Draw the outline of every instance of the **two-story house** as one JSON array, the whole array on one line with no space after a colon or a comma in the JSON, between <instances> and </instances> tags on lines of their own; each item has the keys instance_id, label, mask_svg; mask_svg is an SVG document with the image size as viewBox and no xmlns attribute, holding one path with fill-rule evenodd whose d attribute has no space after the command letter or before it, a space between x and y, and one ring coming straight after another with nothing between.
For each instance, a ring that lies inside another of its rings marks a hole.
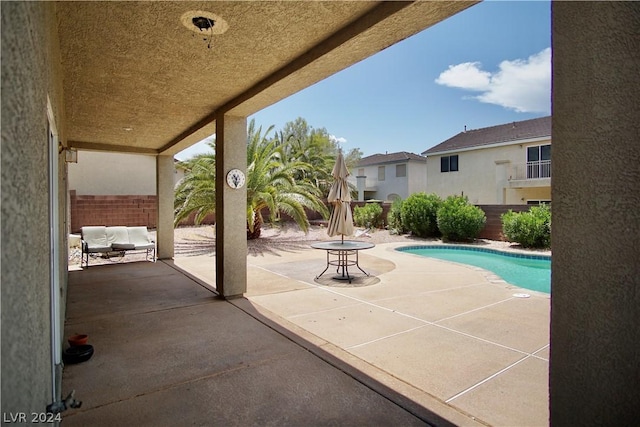
<instances>
[{"instance_id":1,"label":"two-story house","mask_svg":"<svg viewBox=\"0 0 640 427\"><path fill-rule=\"evenodd\" d=\"M470 202L476 204L537 204L542 202L551 203L551 116L504 124L485 128L464 131L422 153L427 159L427 191L435 193L442 197L457 194L467 195Z\"/></svg>"},{"instance_id":2,"label":"two-story house","mask_svg":"<svg viewBox=\"0 0 640 427\"><path fill-rule=\"evenodd\" d=\"M425 167L427 159L419 155L403 151L394 153L376 154L362 158L358 164L356 174L352 173L350 177L352 184L354 177L358 192L358 201L374 200L392 201L399 198L405 199L412 193L426 190L426 172Z\"/></svg>"}]
</instances>

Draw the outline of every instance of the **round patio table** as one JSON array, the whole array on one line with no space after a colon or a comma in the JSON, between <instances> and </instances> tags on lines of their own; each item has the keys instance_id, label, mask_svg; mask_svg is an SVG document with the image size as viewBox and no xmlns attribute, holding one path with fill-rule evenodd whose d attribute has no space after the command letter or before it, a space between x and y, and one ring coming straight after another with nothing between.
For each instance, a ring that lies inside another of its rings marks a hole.
<instances>
[{"instance_id":1,"label":"round patio table","mask_svg":"<svg viewBox=\"0 0 640 427\"><path fill-rule=\"evenodd\" d=\"M310 246L315 249L325 250L327 255L327 263L325 269L315 278L317 279L323 275L331 266L336 266L336 271L337 275L332 278L337 280L346 280L350 283L353 278L348 271L349 266L355 266L367 276L370 275L360 267L358 256L359 251L372 248L375 246L373 243L356 241L343 240L345 241L327 241L314 243Z\"/></svg>"}]
</instances>

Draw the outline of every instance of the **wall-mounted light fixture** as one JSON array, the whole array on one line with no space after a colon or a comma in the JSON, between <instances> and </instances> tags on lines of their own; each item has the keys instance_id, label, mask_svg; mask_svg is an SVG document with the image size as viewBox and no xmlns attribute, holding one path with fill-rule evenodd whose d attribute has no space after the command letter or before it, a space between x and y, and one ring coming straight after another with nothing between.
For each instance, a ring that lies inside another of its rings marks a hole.
<instances>
[{"instance_id":1,"label":"wall-mounted light fixture","mask_svg":"<svg viewBox=\"0 0 640 427\"><path fill-rule=\"evenodd\" d=\"M78 159L78 152L76 148L72 148L70 147L65 149L65 162L70 163L77 163Z\"/></svg>"}]
</instances>

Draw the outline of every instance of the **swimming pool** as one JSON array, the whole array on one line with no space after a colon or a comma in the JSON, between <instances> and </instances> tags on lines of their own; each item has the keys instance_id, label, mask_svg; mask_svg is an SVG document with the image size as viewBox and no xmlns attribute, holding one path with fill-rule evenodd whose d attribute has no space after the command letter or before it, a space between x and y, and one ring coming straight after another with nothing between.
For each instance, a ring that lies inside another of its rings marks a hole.
<instances>
[{"instance_id":1,"label":"swimming pool","mask_svg":"<svg viewBox=\"0 0 640 427\"><path fill-rule=\"evenodd\" d=\"M439 245L429 245L425 246L411 246L398 248L397 250L422 256L434 258L476 266L493 272L509 283L528 289L546 293L550 293L551 270L551 257L544 255L534 255L510 253L490 249L465 246Z\"/></svg>"}]
</instances>

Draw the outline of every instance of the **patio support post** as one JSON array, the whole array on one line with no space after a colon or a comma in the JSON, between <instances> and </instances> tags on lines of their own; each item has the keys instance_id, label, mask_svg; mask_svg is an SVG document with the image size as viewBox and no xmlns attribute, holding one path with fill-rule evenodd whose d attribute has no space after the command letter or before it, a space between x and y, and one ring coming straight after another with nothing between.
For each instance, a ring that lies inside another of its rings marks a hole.
<instances>
[{"instance_id":1,"label":"patio support post","mask_svg":"<svg viewBox=\"0 0 640 427\"><path fill-rule=\"evenodd\" d=\"M159 155L156 159L156 175L157 197L157 232L156 239L158 259L171 259L174 255L174 229L173 225L174 213L174 172L175 168L174 163L173 156Z\"/></svg>"},{"instance_id":2,"label":"patio support post","mask_svg":"<svg viewBox=\"0 0 640 427\"><path fill-rule=\"evenodd\" d=\"M358 201L364 201L364 194L366 187L366 176L356 176L358 193Z\"/></svg>"},{"instance_id":3,"label":"patio support post","mask_svg":"<svg viewBox=\"0 0 640 427\"><path fill-rule=\"evenodd\" d=\"M640 61L640 5L636 2L553 2L552 6L553 80L553 108L552 249L553 253L551 299L550 380L550 426L589 425L636 425L640 417L639 365L640 311L639 237L640 233L640 142L640 85L638 79L638 65Z\"/></svg>"},{"instance_id":4,"label":"patio support post","mask_svg":"<svg viewBox=\"0 0 640 427\"><path fill-rule=\"evenodd\" d=\"M226 175L231 169L239 169L246 174L247 162L246 153L247 141L246 118L221 114L216 117L216 289L221 297L228 298L242 296L247 290L247 263L246 216L247 194L246 183L239 188L234 189L227 185Z\"/></svg>"}]
</instances>

